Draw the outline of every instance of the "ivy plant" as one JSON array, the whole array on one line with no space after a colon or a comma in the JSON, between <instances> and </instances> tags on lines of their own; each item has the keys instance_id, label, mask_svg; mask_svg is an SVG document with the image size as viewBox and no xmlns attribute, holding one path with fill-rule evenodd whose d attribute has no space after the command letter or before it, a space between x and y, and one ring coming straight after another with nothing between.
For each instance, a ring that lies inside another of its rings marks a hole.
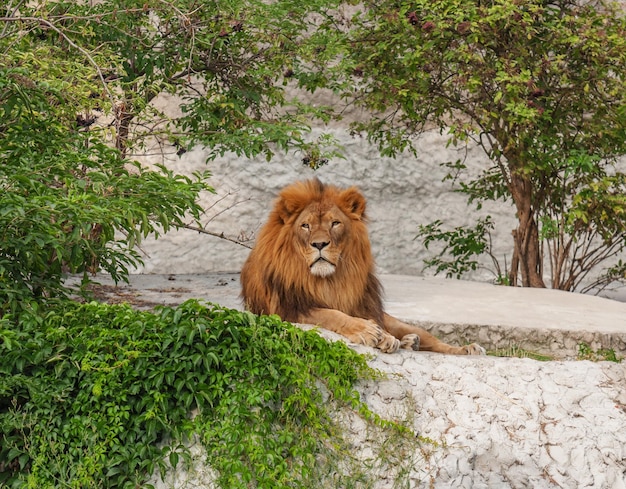
<instances>
[{"instance_id":1,"label":"ivy plant","mask_svg":"<svg viewBox=\"0 0 626 489\"><path fill-rule=\"evenodd\" d=\"M205 445L209 464L217 473L217 483L224 488L252 488L322 487L338 474L326 474L317 466L322 456L341 473L341 460L350 460L351 455L332 410L339 408L348 409L387 433L386 438L402 439L407 429L381 421L363 404L354 388L356 380L378 376L361 356L341 342L329 343L313 331L305 331L272 317L225 309L191 300L175 308L166 307L150 312L134 310L129 305L81 304L65 301L46 311L22 311L19 317L8 315L0 321L0 486L15 488L132 488L141 486L154 473L162 473L189 460L188 442L194 435ZM343 476L348 480L365 477L358 467ZM416 442L413 434L406 438L412 446Z\"/></svg>"}]
</instances>

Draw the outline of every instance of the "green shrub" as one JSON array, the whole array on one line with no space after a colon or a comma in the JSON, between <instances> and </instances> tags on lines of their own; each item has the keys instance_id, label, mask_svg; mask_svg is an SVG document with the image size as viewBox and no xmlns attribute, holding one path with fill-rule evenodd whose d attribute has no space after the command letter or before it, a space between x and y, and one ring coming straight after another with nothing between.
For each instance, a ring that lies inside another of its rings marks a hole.
<instances>
[{"instance_id":1,"label":"green shrub","mask_svg":"<svg viewBox=\"0 0 626 489\"><path fill-rule=\"evenodd\" d=\"M26 82L23 70L0 67L0 312L18 312L36 303L68 294L63 282L64 274L96 272L102 270L112 275L115 280L124 279L130 268L141 263L141 256L134 246L148 235L158 236L172 228L182 227L187 221L197 220L203 211L197 202L200 192L213 190L206 182L209 173L196 174L193 178L174 174L165 168L148 169L121 157L119 151L111 148L95 133L80 131L63 124L58 104L62 105L64 93L54 91L53 87Z\"/></svg>"},{"instance_id":2,"label":"green shrub","mask_svg":"<svg viewBox=\"0 0 626 489\"><path fill-rule=\"evenodd\" d=\"M343 406L371 421L375 421L352 386L357 379L374 375L364 359L341 342L329 343L313 331L305 332L280 320L188 301L176 308L162 308L152 312L137 311L126 305L60 303L54 310L39 314L23 312L20 317L5 316L0 323L0 487L139 488L155 470L165 471L168 462L175 466L189 455L183 444L195 433L207 449L209 465L218 472L221 487L313 487L320 471L314 467L320 455L331 461L346 456L345 444L331 415L333 406ZM385 423L372 423L380 429L385 429ZM194 409L198 414L192 419L189 415Z\"/></svg>"}]
</instances>

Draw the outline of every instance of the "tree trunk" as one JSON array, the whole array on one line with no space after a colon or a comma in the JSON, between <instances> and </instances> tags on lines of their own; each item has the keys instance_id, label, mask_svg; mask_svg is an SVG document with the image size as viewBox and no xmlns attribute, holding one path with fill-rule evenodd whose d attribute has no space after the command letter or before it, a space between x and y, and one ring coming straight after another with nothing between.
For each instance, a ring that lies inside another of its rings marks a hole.
<instances>
[{"instance_id":1,"label":"tree trunk","mask_svg":"<svg viewBox=\"0 0 626 489\"><path fill-rule=\"evenodd\" d=\"M532 205L532 184L528 178L520 175L516 172L512 172L510 186L511 194L516 207L519 224L517 229L513 231L514 247L510 277L510 285L517 285L518 270L521 274L523 287L533 287L546 288L543 279L543 266L539 238L539 231Z\"/></svg>"},{"instance_id":2,"label":"tree trunk","mask_svg":"<svg viewBox=\"0 0 626 489\"><path fill-rule=\"evenodd\" d=\"M130 125L135 115L132 110L130 101L128 100L119 105L117 108L117 133L115 143L116 149L118 149L122 158L125 158L127 154L128 144L128 140L130 132Z\"/></svg>"}]
</instances>

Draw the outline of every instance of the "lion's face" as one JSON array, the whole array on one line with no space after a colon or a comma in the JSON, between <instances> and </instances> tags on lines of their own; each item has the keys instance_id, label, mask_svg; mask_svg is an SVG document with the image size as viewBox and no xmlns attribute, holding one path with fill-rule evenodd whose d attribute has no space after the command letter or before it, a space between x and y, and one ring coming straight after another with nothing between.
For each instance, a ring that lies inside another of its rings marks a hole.
<instances>
[{"instance_id":1,"label":"lion's face","mask_svg":"<svg viewBox=\"0 0 626 489\"><path fill-rule=\"evenodd\" d=\"M366 200L356 187L343 189L314 179L294 183L281 191L267 222L260 231L256 244L242 270L242 293L246 306L255 313L276 314L289 321L299 321L313 308L335 309L356 317L373 318L382 325L382 304L379 284L374 275L374 265L366 224Z\"/></svg>"},{"instance_id":2,"label":"lion's face","mask_svg":"<svg viewBox=\"0 0 626 489\"><path fill-rule=\"evenodd\" d=\"M296 235L299 241L299 248L311 273L315 276L322 277L327 277L335 273L341 257L345 239L349 233L350 220L336 205L326 206L319 203L312 203L302 211L294 223Z\"/></svg>"}]
</instances>

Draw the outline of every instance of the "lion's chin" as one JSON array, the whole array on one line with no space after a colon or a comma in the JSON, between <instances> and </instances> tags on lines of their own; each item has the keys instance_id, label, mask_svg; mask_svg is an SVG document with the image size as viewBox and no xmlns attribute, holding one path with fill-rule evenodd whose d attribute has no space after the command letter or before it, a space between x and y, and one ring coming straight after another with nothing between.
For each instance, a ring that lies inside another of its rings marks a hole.
<instances>
[{"instance_id":1,"label":"lion's chin","mask_svg":"<svg viewBox=\"0 0 626 489\"><path fill-rule=\"evenodd\" d=\"M310 270L313 275L320 277L326 277L332 275L335 271L336 267L331 263L323 259L319 259L310 266Z\"/></svg>"}]
</instances>

